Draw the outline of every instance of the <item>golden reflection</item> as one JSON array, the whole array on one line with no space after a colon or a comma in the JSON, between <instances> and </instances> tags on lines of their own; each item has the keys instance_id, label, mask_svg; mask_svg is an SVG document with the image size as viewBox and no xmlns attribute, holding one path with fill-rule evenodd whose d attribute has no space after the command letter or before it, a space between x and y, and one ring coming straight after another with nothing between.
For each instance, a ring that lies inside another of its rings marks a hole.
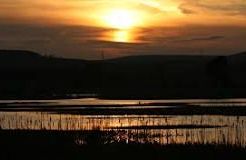
<instances>
[{"instance_id":1,"label":"golden reflection","mask_svg":"<svg viewBox=\"0 0 246 160\"><path fill-rule=\"evenodd\" d=\"M144 142L144 141L163 144L222 144L233 145L246 146L246 122L245 117L241 116L238 117L234 116L180 116L168 116L146 115L109 115L105 116L95 115L80 115L58 114L51 114L43 112L0 112L0 128L10 130L49 130L72 131L78 131L99 129L103 131L119 131L120 135L124 131L125 136L129 141L140 142ZM180 128L178 127L193 125L194 128ZM165 129L166 126L173 127L169 129ZM137 127L142 127L145 129L137 129ZM128 127L127 131L123 128Z\"/></svg>"}]
</instances>

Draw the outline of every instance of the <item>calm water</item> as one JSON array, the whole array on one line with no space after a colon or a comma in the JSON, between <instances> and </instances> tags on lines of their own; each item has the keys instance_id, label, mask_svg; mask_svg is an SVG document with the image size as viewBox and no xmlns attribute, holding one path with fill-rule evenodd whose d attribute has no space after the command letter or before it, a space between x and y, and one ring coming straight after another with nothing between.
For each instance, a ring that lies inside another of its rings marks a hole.
<instances>
[{"instance_id":1,"label":"calm water","mask_svg":"<svg viewBox=\"0 0 246 160\"><path fill-rule=\"evenodd\" d=\"M148 104L154 103L173 104L181 104L194 105L207 106L211 106L218 105L222 107L225 106L245 106L246 104L246 99L220 99L216 100L202 99L195 99L175 100L106 100L94 98L88 98L86 99L69 99L49 100L0 100L0 104L5 104L9 106L61 106L65 106L70 105L74 106L89 105L131 105Z\"/></svg>"},{"instance_id":2,"label":"calm water","mask_svg":"<svg viewBox=\"0 0 246 160\"><path fill-rule=\"evenodd\" d=\"M176 116L156 115L99 115L79 115L61 114L45 112L25 112L23 108L23 111L5 112L4 111L0 112L0 129L6 129L51 130L99 130L109 131L114 130L119 133L119 137L128 141L149 142L165 144L170 144L174 143L178 144L195 143L200 143L205 144L209 143L216 144L228 144L246 146L246 116L220 116L204 115L184 116L174 115ZM44 103L48 105L72 105L90 105L101 104L105 105L124 104L139 104L139 101L115 101L103 100L87 99L85 100L60 100L40 101L44 106ZM233 100L215 100L211 101L205 100L162 101L158 101L156 102L174 103L178 105L180 103L195 104L202 107L205 106L211 106L214 104L220 106L244 106L245 100L235 99ZM0 103L9 103L8 107L15 106L20 106L24 107L38 101L1 101ZM141 106L140 109L154 109L162 106ZM141 101L141 104L149 103L154 101ZM164 105L161 107L170 107ZM117 109L112 107L108 109ZM38 106L42 104L34 104ZM80 109L83 110L82 106Z\"/></svg>"}]
</instances>

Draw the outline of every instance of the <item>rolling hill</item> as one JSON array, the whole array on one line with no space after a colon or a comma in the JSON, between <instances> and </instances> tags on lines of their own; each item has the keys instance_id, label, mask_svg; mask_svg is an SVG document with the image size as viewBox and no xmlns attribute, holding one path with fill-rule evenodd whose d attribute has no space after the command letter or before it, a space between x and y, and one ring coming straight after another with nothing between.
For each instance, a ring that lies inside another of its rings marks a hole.
<instances>
[{"instance_id":1,"label":"rolling hill","mask_svg":"<svg viewBox=\"0 0 246 160\"><path fill-rule=\"evenodd\" d=\"M1 76L0 85L0 98L5 99L16 98L20 99L27 98L51 98L55 95L59 97L64 97L69 94L84 94L93 93L104 98L115 98L122 99L129 98L134 99L141 98L145 99L160 98L214 98L237 97L244 97L246 94L246 52L225 57L221 56L175 56L159 55L126 57L101 61L93 61L70 59L42 56L37 53L26 51L18 51L0 50L0 72Z\"/></svg>"}]
</instances>

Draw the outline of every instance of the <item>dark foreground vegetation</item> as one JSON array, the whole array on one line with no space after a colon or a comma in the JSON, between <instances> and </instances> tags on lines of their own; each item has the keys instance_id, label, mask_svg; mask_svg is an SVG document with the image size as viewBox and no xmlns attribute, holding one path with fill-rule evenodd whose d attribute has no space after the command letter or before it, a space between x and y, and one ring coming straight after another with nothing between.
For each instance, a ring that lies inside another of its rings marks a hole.
<instances>
[{"instance_id":1,"label":"dark foreground vegetation","mask_svg":"<svg viewBox=\"0 0 246 160\"><path fill-rule=\"evenodd\" d=\"M204 145L195 144L177 145L171 145L162 146L158 144L153 144L147 143L143 144L132 142L127 143L114 137L114 132L90 131L63 131L65 132L57 131L25 131L11 130L6 131L0 130L0 147L1 145L0 156L0 160L11 159L52 159L67 159L71 160L76 159L100 159L111 160L120 159L124 160L128 159L153 160L159 160L164 159L171 160L182 159L209 160L213 159L218 160L244 160L246 157L246 149L241 147L210 144Z\"/></svg>"},{"instance_id":2,"label":"dark foreground vegetation","mask_svg":"<svg viewBox=\"0 0 246 160\"><path fill-rule=\"evenodd\" d=\"M0 50L0 73L1 77L0 82L0 99L35 99L70 98L70 94L85 95L91 94L96 95L102 98L123 99L142 99L199 98L234 98L245 97L246 93L246 53L241 53L230 56L153 56L143 56L125 57L116 59L93 61L68 59L43 56L33 52L25 51L18 51Z\"/></svg>"}]
</instances>

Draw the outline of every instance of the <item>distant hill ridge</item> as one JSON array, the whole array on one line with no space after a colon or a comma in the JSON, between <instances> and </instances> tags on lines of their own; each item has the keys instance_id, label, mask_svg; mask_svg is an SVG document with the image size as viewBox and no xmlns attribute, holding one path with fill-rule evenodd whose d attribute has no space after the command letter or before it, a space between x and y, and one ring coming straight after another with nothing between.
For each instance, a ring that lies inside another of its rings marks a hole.
<instances>
[{"instance_id":1,"label":"distant hill ridge","mask_svg":"<svg viewBox=\"0 0 246 160\"><path fill-rule=\"evenodd\" d=\"M54 95L81 94L96 94L103 98L128 99L139 99L180 98L217 98L246 97L246 52L243 52L229 56L210 56L190 55L186 56L170 55L151 55L131 56L112 59L94 61L75 59L71 59L43 56L35 52L16 50L0 50L0 99L19 98L17 99L30 98L49 98Z\"/></svg>"},{"instance_id":2,"label":"distant hill ridge","mask_svg":"<svg viewBox=\"0 0 246 160\"><path fill-rule=\"evenodd\" d=\"M15 58L16 56L16 58L25 57L41 57L41 55L37 53L31 51L19 50L0 50L0 56L3 57L7 57L11 56L11 58Z\"/></svg>"},{"instance_id":3,"label":"distant hill ridge","mask_svg":"<svg viewBox=\"0 0 246 160\"><path fill-rule=\"evenodd\" d=\"M60 67L64 68L74 66L82 66L84 67L85 60L69 59L61 58L50 56L44 56L38 53L30 51L20 50L0 50L0 67L18 68L26 68L30 67L34 69L37 67L42 68L42 67L46 68L54 67Z\"/></svg>"},{"instance_id":4,"label":"distant hill ridge","mask_svg":"<svg viewBox=\"0 0 246 160\"><path fill-rule=\"evenodd\" d=\"M146 60L159 60L162 58L179 59L195 58L208 57L220 57L216 55L212 56L214 55L135 55L133 56L128 56L117 58L106 60L107 61L129 61L135 61L140 59L140 57L143 61ZM36 52L25 50L0 50L0 57L3 58L23 58L21 59L28 58L48 58L63 59L63 60L67 58L61 58L50 56L43 56L40 54ZM246 56L246 51L244 52L242 52L234 54L228 56L224 56L229 58L231 57L242 56ZM69 60L81 60L79 59L66 59Z\"/></svg>"}]
</instances>

